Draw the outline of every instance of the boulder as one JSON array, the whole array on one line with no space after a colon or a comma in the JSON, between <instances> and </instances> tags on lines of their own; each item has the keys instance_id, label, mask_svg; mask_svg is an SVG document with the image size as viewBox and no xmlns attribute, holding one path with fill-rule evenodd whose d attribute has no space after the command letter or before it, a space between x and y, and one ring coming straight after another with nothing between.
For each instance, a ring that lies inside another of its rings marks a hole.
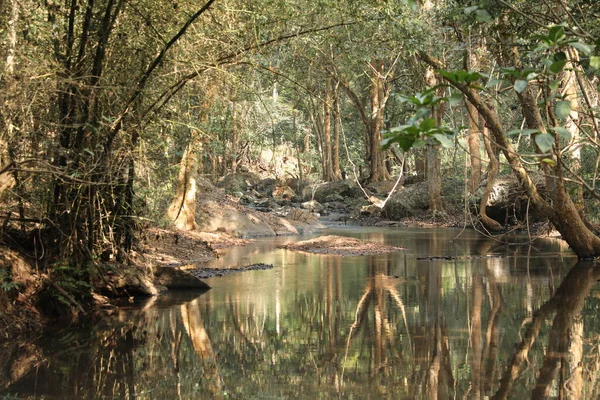
<instances>
[{"instance_id":1,"label":"boulder","mask_svg":"<svg viewBox=\"0 0 600 400\"><path fill-rule=\"evenodd\" d=\"M339 201L330 201L332 202L328 202L324 205L327 210L332 211L343 212L347 212L349 207L346 203Z\"/></svg>"},{"instance_id":2,"label":"boulder","mask_svg":"<svg viewBox=\"0 0 600 400\"><path fill-rule=\"evenodd\" d=\"M415 173L408 173L410 174L405 174L405 176L403 180L403 185L407 186L419 183L425 182L427 176L423 175L419 175Z\"/></svg>"},{"instance_id":3,"label":"boulder","mask_svg":"<svg viewBox=\"0 0 600 400\"><path fill-rule=\"evenodd\" d=\"M226 191L230 193L245 192L250 189L254 187L261 181L258 175L250 172L239 172L237 173L231 173L225 176L218 181L216 185L217 187L222 188Z\"/></svg>"},{"instance_id":4,"label":"boulder","mask_svg":"<svg viewBox=\"0 0 600 400\"><path fill-rule=\"evenodd\" d=\"M367 189L373 193L374 193L386 196L389 194L394 187L396 183L396 179L392 180L388 180L376 182L372 182L367 185Z\"/></svg>"},{"instance_id":5,"label":"boulder","mask_svg":"<svg viewBox=\"0 0 600 400\"><path fill-rule=\"evenodd\" d=\"M92 286L101 293L109 293L112 295L121 296L125 295L129 296L133 295L154 296L166 291L166 287L155 282L150 268L139 268L134 265L119 265L107 263L98 263L92 276Z\"/></svg>"},{"instance_id":6,"label":"boulder","mask_svg":"<svg viewBox=\"0 0 600 400\"><path fill-rule=\"evenodd\" d=\"M248 238L266 236L275 236L276 232L262 219L259 211L253 211L249 209L243 210L238 210L232 207L227 207L215 205L213 209L218 208L218 212L213 215L204 217L199 224L199 229L203 231L212 232L218 231L229 233L231 236L241 238Z\"/></svg>"},{"instance_id":7,"label":"boulder","mask_svg":"<svg viewBox=\"0 0 600 400\"><path fill-rule=\"evenodd\" d=\"M276 201L289 200L293 199L296 195L293 189L288 186L284 185L278 185L276 186L275 186L272 192L272 196Z\"/></svg>"},{"instance_id":8,"label":"boulder","mask_svg":"<svg viewBox=\"0 0 600 400\"><path fill-rule=\"evenodd\" d=\"M254 187L255 190L259 192L264 194L271 193L273 192L274 188L277 184L276 180L272 178L267 178L259 181Z\"/></svg>"},{"instance_id":9,"label":"boulder","mask_svg":"<svg viewBox=\"0 0 600 400\"><path fill-rule=\"evenodd\" d=\"M390 198L389 198L382 210L382 217L391 220L397 220L414 215L414 211L420 211L427 210L429 206L428 201L428 188L426 183L421 183L399 188Z\"/></svg>"},{"instance_id":10,"label":"boulder","mask_svg":"<svg viewBox=\"0 0 600 400\"><path fill-rule=\"evenodd\" d=\"M355 182L348 180L342 180L344 181L329 182L311 185L303 189L302 194L302 199L305 201L315 200L321 203L326 203L328 196L337 195L337 199L342 198L359 198L363 196L362 192Z\"/></svg>"},{"instance_id":11,"label":"boulder","mask_svg":"<svg viewBox=\"0 0 600 400\"><path fill-rule=\"evenodd\" d=\"M313 201L309 201L302 203L302 208L311 212L322 212L324 209L323 205L318 202L319 201L311 200Z\"/></svg>"},{"instance_id":12,"label":"boulder","mask_svg":"<svg viewBox=\"0 0 600 400\"><path fill-rule=\"evenodd\" d=\"M374 204L370 204L365 206L361 207L360 214L364 216L377 217L381 215L382 209L380 206Z\"/></svg>"},{"instance_id":13,"label":"boulder","mask_svg":"<svg viewBox=\"0 0 600 400\"><path fill-rule=\"evenodd\" d=\"M346 199L344 197L336 193L335 193L326 197L325 200L326 203L335 202L342 202Z\"/></svg>"},{"instance_id":14,"label":"boulder","mask_svg":"<svg viewBox=\"0 0 600 400\"><path fill-rule=\"evenodd\" d=\"M155 279L155 283L166 287L169 289L210 289L210 286L195 276L185 271L178 267L156 266L153 271Z\"/></svg>"}]
</instances>

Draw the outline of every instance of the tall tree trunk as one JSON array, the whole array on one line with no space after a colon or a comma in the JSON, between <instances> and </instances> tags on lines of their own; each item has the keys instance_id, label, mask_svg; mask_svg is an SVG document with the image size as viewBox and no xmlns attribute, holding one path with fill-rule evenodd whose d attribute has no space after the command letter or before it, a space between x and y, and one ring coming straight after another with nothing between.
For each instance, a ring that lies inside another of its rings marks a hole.
<instances>
[{"instance_id":1,"label":"tall tree trunk","mask_svg":"<svg viewBox=\"0 0 600 400\"><path fill-rule=\"evenodd\" d=\"M329 182L334 180L334 176L332 166L332 157L331 134L332 95L331 78L327 78L325 88L325 98L323 108L323 131L321 147L322 147L322 164L323 174L322 176L324 181Z\"/></svg>"},{"instance_id":2,"label":"tall tree trunk","mask_svg":"<svg viewBox=\"0 0 600 400\"><path fill-rule=\"evenodd\" d=\"M237 160L238 156L239 138L239 124L238 117L239 119L238 111L238 107L234 100L232 103L232 127L231 150L231 172L236 174L237 170L238 161Z\"/></svg>"},{"instance_id":3,"label":"tall tree trunk","mask_svg":"<svg viewBox=\"0 0 600 400\"><path fill-rule=\"evenodd\" d=\"M386 180L390 178L389 173L385 164L385 154L381 149L382 135L382 131L384 124L384 110L388 95L385 90L384 85L384 69L383 62L379 61L370 63L373 69L371 91L370 90L371 104L371 117L369 133L367 142L368 146L368 158L370 170L369 180L373 182Z\"/></svg>"},{"instance_id":4,"label":"tall tree trunk","mask_svg":"<svg viewBox=\"0 0 600 400\"><path fill-rule=\"evenodd\" d=\"M470 102L466 101L466 105L469 122L469 127L468 142L470 166L469 186L468 186L470 194L474 195L481 181L482 171L481 153L480 149L479 138L480 131L478 123L479 117L476 109Z\"/></svg>"},{"instance_id":5,"label":"tall tree trunk","mask_svg":"<svg viewBox=\"0 0 600 400\"><path fill-rule=\"evenodd\" d=\"M193 230L197 228L195 217L196 193L196 182L198 163L198 157L199 149L197 148L200 142L198 139L199 134L194 129L191 133L191 137L182 157L177 183L176 193L167 211L167 216L174 224L178 229L187 230Z\"/></svg>"},{"instance_id":6,"label":"tall tree trunk","mask_svg":"<svg viewBox=\"0 0 600 400\"><path fill-rule=\"evenodd\" d=\"M9 144L14 133L14 122L13 111L14 105L11 103L14 101L5 101L6 115L2 115L4 124L0 132L0 200L2 200L4 192L14 187L18 179L14 173L10 173L9 165L14 161L10 155ZM18 0L10 0L10 18L7 24L8 26L7 53L4 72L5 78L5 93L14 93L14 77L16 60L17 38L17 26L20 10ZM0 12L4 12L4 7L1 7Z\"/></svg>"},{"instance_id":7,"label":"tall tree trunk","mask_svg":"<svg viewBox=\"0 0 600 400\"><path fill-rule=\"evenodd\" d=\"M443 211L442 207L441 192L441 160L439 152L440 145L428 145L426 150L427 162L427 176L429 203L429 209L434 215L439 212ZM431 67L428 67L425 78L427 86L434 87L438 84L439 80L434 71ZM437 125L440 126L443 118L443 103L438 104L440 105L433 106L432 115L435 120ZM438 94L443 96L443 93Z\"/></svg>"},{"instance_id":8,"label":"tall tree trunk","mask_svg":"<svg viewBox=\"0 0 600 400\"><path fill-rule=\"evenodd\" d=\"M332 167L334 180L342 180L342 174L340 164L340 145L341 123L341 109L339 92L337 84L333 94L334 96L334 125L333 123L334 132L332 144Z\"/></svg>"},{"instance_id":9,"label":"tall tree trunk","mask_svg":"<svg viewBox=\"0 0 600 400\"><path fill-rule=\"evenodd\" d=\"M479 116L475 108L470 102L466 101L466 106L468 117L469 126L468 143L470 166L470 170L469 183L468 187L470 194L474 195L481 181L482 171L481 153L479 141L480 130L479 121ZM469 42L465 56L465 66L467 71L477 71L479 68L478 50L480 46L472 44L472 37L469 35Z\"/></svg>"},{"instance_id":10,"label":"tall tree trunk","mask_svg":"<svg viewBox=\"0 0 600 400\"><path fill-rule=\"evenodd\" d=\"M417 176L426 177L427 175L426 151L423 149L415 149L412 151L414 158L414 164L415 172Z\"/></svg>"},{"instance_id":11,"label":"tall tree trunk","mask_svg":"<svg viewBox=\"0 0 600 400\"><path fill-rule=\"evenodd\" d=\"M434 214L443 211L441 195L441 161L439 153L439 146L428 145L426 149L427 161L427 179L429 202L429 210Z\"/></svg>"},{"instance_id":12,"label":"tall tree trunk","mask_svg":"<svg viewBox=\"0 0 600 400\"><path fill-rule=\"evenodd\" d=\"M298 178L301 183L304 179L304 175L302 161L302 146L298 142L298 131L297 127L296 118L297 114L295 110L292 111L293 125L293 136L296 149L297 164L298 174Z\"/></svg>"},{"instance_id":13,"label":"tall tree trunk","mask_svg":"<svg viewBox=\"0 0 600 400\"><path fill-rule=\"evenodd\" d=\"M579 56L576 49L571 49L566 53L569 61L560 75L561 91L564 100L571 102L571 111L564 127L570 132L572 137L571 142L572 148L570 156L572 162L571 169L576 175L581 176L581 154L582 146L580 140L580 133L579 126L580 122L579 115L579 103L577 89L576 65L579 61ZM574 201L576 206L580 212L584 212L584 195L582 186L575 187Z\"/></svg>"}]
</instances>

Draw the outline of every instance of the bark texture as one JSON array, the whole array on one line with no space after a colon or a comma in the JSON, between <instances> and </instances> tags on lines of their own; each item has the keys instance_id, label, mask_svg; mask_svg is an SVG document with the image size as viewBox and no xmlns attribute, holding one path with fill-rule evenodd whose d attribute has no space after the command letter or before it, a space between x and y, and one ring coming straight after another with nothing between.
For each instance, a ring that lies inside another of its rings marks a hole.
<instances>
[{"instance_id":1,"label":"bark texture","mask_svg":"<svg viewBox=\"0 0 600 400\"><path fill-rule=\"evenodd\" d=\"M193 230L197 228L195 217L196 199L196 180L198 164L198 151L197 147L199 142L197 137L198 133L193 133L189 143L185 150L180 163L180 168L177 183L176 193L167 211L167 216L174 224L178 229L187 230Z\"/></svg>"}]
</instances>

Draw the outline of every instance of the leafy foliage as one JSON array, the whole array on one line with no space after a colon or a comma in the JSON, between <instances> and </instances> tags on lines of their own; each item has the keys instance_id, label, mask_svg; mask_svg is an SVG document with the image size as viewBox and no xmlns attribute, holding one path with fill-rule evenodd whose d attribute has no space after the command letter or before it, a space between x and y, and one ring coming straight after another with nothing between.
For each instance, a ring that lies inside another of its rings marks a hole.
<instances>
[{"instance_id":1,"label":"leafy foliage","mask_svg":"<svg viewBox=\"0 0 600 400\"><path fill-rule=\"evenodd\" d=\"M455 131L451 129L437 126L436 120L431 117L432 111L432 107L444 101L448 101L448 98L439 96L435 94L437 88L431 88L424 91L408 97L400 96L400 101L411 105L415 108L415 113L407 122L407 124L398 126L390 129L385 133L382 146L385 149L389 148L392 144L397 143L402 150L407 151L413 148L417 148L422 147L429 143L436 143L448 148L453 146L453 140L455 135Z\"/></svg>"}]
</instances>

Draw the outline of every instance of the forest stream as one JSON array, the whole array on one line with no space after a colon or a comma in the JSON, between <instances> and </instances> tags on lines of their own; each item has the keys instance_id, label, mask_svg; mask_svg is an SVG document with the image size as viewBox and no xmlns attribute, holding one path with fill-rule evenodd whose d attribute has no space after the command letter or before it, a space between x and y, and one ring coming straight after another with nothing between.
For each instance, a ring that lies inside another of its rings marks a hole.
<instances>
[{"instance_id":1,"label":"forest stream","mask_svg":"<svg viewBox=\"0 0 600 400\"><path fill-rule=\"evenodd\" d=\"M247 246L229 249L215 262L220 267L258 263L273 264L273 269L251 271L206 279L213 289L205 292L182 291L123 306L87 325L43 336L35 342L0 348L0 398L86 399L109 398L167 399L384 398L530 398L596 398L598 391L600 319L599 269L577 260L562 241L548 238L530 242L524 235L505 242L482 237L476 231L444 228L410 229L339 227L326 230L326 234L344 235L407 249L382 255L356 256L318 255L281 249L280 245L316 236L263 238Z\"/></svg>"}]
</instances>

